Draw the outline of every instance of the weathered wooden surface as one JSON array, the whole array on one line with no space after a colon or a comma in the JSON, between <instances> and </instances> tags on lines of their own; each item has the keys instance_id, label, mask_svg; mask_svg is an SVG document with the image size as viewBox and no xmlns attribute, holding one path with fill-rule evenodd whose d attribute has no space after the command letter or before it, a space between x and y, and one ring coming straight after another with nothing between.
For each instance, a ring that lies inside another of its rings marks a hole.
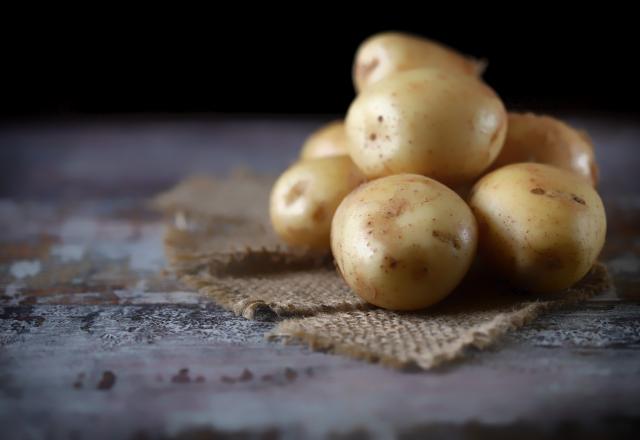
<instances>
[{"instance_id":1,"label":"weathered wooden surface","mask_svg":"<svg viewBox=\"0 0 640 440\"><path fill-rule=\"evenodd\" d=\"M261 339L272 323L246 321L216 307L206 298L186 290L163 271L162 220L145 208L144 199L191 173L222 173L238 165L274 173L294 159L296 149L316 121L254 120L184 120L91 121L4 126L0 128L0 416L1 438L98 438L228 436L372 438L407 437L508 438L632 436L640 427L640 182L636 172L640 165L640 129L630 123L594 119L576 121L590 130L598 146L603 178L601 189L608 208L609 236L603 257L614 277L615 288L584 304L545 315L530 326L505 338L500 345L486 352L472 352L465 361L428 373L403 373L294 346L283 346Z\"/></svg>"}]
</instances>

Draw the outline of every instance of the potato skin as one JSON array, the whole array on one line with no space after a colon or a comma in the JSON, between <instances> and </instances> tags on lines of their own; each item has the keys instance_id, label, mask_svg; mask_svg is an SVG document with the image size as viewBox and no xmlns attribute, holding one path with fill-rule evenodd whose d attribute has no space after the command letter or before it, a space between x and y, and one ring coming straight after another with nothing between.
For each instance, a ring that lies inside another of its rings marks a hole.
<instances>
[{"instance_id":1,"label":"potato skin","mask_svg":"<svg viewBox=\"0 0 640 440\"><path fill-rule=\"evenodd\" d=\"M347 142L344 124L343 120L335 120L321 127L310 135L305 142L301 150L300 159L308 159L331 156L348 155L346 146Z\"/></svg>"},{"instance_id":2,"label":"potato skin","mask_svg":"<svg viewBox=\"0 0 640 440\"><path fill-rule=\"evenodd\" d=\"M359 47L356 54L353 67L353 80L356 91L361 91L373 84L383 79L403 71L426 67L435 68L459 74L475 76L480 76L484 69L485 63L464 55L448 47L434 41L407 33L391 32L383 32L372 36L365 40Z\"/></svg>"},{"instance_id":3,"label":"potato skin","mask_svg":"<svg viewBox=\"0 0 640 440\"><path fill-rule=\"evenodd\" d=\"M583 179L567 171L548 165L528 163L521 163L506 166L484 176L473 188L470 203L479 225L479 247L481 255L498 272L516 286L535 293L553 292L568 288L585 276L596 260L604 244L606 232L606 220L604 208L600 197L590 184Z\"/></svg>"},{"instance_id":4,"label":"potato skin","mask_svg":"<svg viewBox=\"0 0 640 440\"><path fill-rule=\"evenodd\" d=\"M508 117L508 126L507 135L502 149L491 168L495 169L512 163L525 162L532 162L548 164L564 169L582 177L594 186L598 183L599 174L592 143L587 134L577 130L565 123L552 117L530 113L517 113L509 112Z\"/></svg>"},{"instance_id":5,"label":"potato skin","mask_svg":"<svg viewBox=\"0 0 640 440\"><path fill-rule=\"evenodd\" d=\"M346 282L363 299L377 306L394 310L418 310L439 302L455 288L468 270L476 252L477 240L477 228L475 219L470 209L456 193L433 179L413 174L401 174L381 178L362 185L344 199L337 210L332 223L331 246L337 265Z\"/></svg>"},{"instance_id":6,"label":"potato skin","mask_svg":"<svg viewBox=\"0 0 640 440\"><path fill-rule=\"evenodd\" d=\"M329 250L331 222L335 211L342 200L347 194L364 181L364 177L348 156L332 156L301 161L294 164L281 175L272 189L270 201L270 212L271 222L277 234L289 245L324 250Z\"/></svg>"},{"instance_id":7,"label":"potato skin","mask_svg":"<svg viewBox=\"0 0 640 440\"><path fill-rule=\"evenodd\" d=\"M487 86L477 79L433 69L419 69L400 73L377 83L359 95L350 106L346 120L349 153L356 164L369 178L401 173L412 173L425 175L449 185L457 185L472 181L488 168L500 151L507 131L506 111L499 97Z\"/></svg>"}]
</instances>

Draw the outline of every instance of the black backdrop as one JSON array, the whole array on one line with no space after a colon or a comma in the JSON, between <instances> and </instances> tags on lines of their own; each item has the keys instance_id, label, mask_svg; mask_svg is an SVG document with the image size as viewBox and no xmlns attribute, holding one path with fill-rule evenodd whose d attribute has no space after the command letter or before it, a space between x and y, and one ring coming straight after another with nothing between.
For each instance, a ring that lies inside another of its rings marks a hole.
<instances>
[{"instance_id":1,"label":"black backdrop","mask_svg":"<svg viewBox=\"0 0 640 440\"><path fill-rule=\"evenodd\" d=\"M99 14L72 17L62 21L44 19L21 26L8 38L3 38L3 90L0 111L3 118L93 113L148 112L222 112L299 114L344 112L353 96L350 74L352 57L360 40L380 30L404 30L437 39L475 56L490 59L486 79L511 107L556 111L605 112L638 115L637 31L633 12L599 6L585 17L582 4L579 10L560 13L553 5L532 4L497 8L493 11L471 10L461 4L449 11L396 10L367 16L328 5L314 5L303 11L292 6L267 14L246 3L233 12L211 11L156 19L144 14L127 19L128 13L105 19Z\"/></svg>"}]
</instances>

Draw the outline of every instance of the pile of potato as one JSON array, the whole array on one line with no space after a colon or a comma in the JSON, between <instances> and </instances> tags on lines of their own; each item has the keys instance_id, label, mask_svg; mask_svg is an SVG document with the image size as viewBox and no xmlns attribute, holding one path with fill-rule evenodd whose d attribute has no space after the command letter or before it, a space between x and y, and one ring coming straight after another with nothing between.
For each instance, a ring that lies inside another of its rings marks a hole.
<instances>
[{"instance_id":1,"label":"pile of potato","mask_svg":"<svg viewBox=\"0 0 640 440\"><path fill-rule=\"evenodd\" d=\"M272 190L270 212L274 229L288 244L321 251L331 249L337 266L348 285L363 299L378 306L395 310L417 310L438 302L450 294L467 273L478 252L485 265L518 288L538 293L559 291L576 283L589 271L605 243L606 219L602 201L594 188L599 177L590 138L555 118L530 114L507 113L499 96L480 79L485 64L427 39L399 33L380 33L363 42L356 55L352 77L358 94L349 109L345 120L331 123L311 135L302 148L300 160L283 173Z\"/></svg>"}]
</instances>

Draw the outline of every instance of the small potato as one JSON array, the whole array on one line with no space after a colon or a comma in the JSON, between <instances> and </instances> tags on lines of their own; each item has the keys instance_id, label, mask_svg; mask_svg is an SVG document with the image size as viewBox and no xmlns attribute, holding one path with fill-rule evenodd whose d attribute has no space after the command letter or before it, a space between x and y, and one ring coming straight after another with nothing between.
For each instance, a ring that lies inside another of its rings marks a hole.
<instances>
[{"instance_id":1,"label":"small potato","mask_svg":"<svg viewBox=\"0 0 640 440\"><path fill-rule=\"evenodd\" d=\"M484 69L485 63L463 55L450 48L431 40L413 35L395 32L386 32L377 34L365 40L358 49L355 58L353 68L353 79L356 91L361 91L373 84L387 77L403 71L426 67L436 68L455 73L476 76L480 76Z\"/></svg>"},{"instance_id":2,"label":"small potato","mask_svg":"<svg viewBox=\"0 0 640 440\"><path fill-rule=\"evenodd\" d=\"M606 232L606 219L603 204L597 193L587 181L567 171L548 165L528 163L507 165L483 177L473 188L470 203L478 221L481 255L504 277L520 288L539 293L558 291L569 287L584 277L593 265L603 246Z\"/></svg>"},{"instance_id":3,"label":"small potato","mask_svg":"<svg viewBox=\"0 0 640 440\"><path fill-rule=\"evenodd\" d=\"M433 179L413 174L399 174L378 179L361 186L344 199L334 216L331 233L331 246L334 257L342 275L351 288L363 299L375 305L392 310L415 310L427 307L445 298L459 283L469 268L476 252L477 240L477 228L475 219L470 209L456 193Z\"/></svg>"},{"instance_id":4,"label":"small potato","mask_svg":"<svg viewBox=\"0 0 640 440\"><path fill-rule=\"evenodd\" d=\"M301 161L293 165L280 176L272 189L270 201L270 215L272 224L276 232L284 241L293 246L307 247L320 250L329 249L331 221L335 211L343 198L363 181L364 177L348 156L334 156Z\"/></svg>"},{"instance_id":5,"label":"small potato","mask_svg":"<svg viewBox=\"0 0 640 440\"><path fill-rule=\"evenodd\" d=\"M339 120L328 123L310 135L305 142L302 148L300 158L305 159L331 156L348 155L346 146L347 140L343 121Z\"/></svg>"},{"instance_id":6,"label":"small potato","mask_svg":"<svg viewBox=\"0 0 640 440\"><path fill-rule=\"evenodd\" d=\"M598 170L591 141L586 134L573 128L561 121L548 116L540 116L530 113L509 113L507 135L502 149L491 169L496 169L508 164L522 162L533 162L549 164L572 172L584 178L594 186L598 183Z\"/></svg>"},{"instance_id":7,"label":"small potato","mask_svg":"<svg viewBox=\"0 0 640 440\"><path fill-rule=\"evenodd\" d=\"M426 175L449 185L457 185L470 182L480 175L493 161L500 151L507 131L507 121L506 112L500 98L487 86L473 77L454 74L434 69L418 69L400 73L379 82L360 94L350 106L346 120L349 153L358 167L370 178L400 173L413 173Z\"/></svg>"}]
</instances>

